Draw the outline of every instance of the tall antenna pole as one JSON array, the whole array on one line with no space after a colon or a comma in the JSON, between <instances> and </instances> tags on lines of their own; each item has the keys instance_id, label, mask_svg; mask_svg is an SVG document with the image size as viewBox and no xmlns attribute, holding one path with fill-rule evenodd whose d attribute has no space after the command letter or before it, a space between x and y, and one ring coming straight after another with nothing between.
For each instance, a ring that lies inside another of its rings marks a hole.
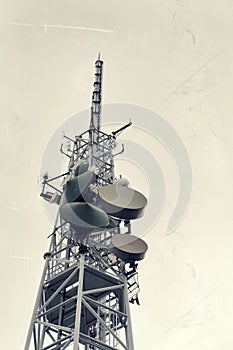
<instances>
[{"instance_id":1,"label":"tall antenna pole","mask_svg":"<svg viewBox=\"0 0 233 350\"><path fill-rule=\"evenodd\" d=\"M95 77L93 86L94 88L92 96L91 116L89 138L90 136L90 143L89 160L91 167L97 171L99 170L98 159L97 161L99 153L104 153L104 149L100 147L99 140L100 136L101 124L102 97L102 88L103 66L103 62L100 58L100 52L98 58L95 63ZM112 157L110 155L110 163ZM103 167L101 163L100 168ZM112 168L113 170L113 165Z\"/></svg>"},{"instance_id":2,"label":"tall antenna pole","mask_svg":"<svg viewBox=\"0 0 233 350\"><path fill-rule=\"evenodd\" d=\"M101 113L102 93L102 86L103 66L103 62L100 58L100 53L95 63L95 76L94 85L93 83L94 88L92 96L91 118L90 129L94 129L97 132L99 132L101 128Z\"/></svg>"},{"instance_id":3,"label":"tall antenna pole","mask_svg":"<svg viewBox=\"0 0 233 350\"><path fill-rule=\"evenodd\" d=\"M147 248L146 243L141 239L131 234L130 221L142 217L147 202L146 198L139 192L129 187L126 179L116 179L114 173L114 150L116 146L116 136L132 123L125 126L110 134L105 133L100 129L101 104L102 70L103 62L99 56L95 64L96 69L92 102L90 128L73 139L63 136L73 143L73 148L68 148L65 153L62 146L60 151L70 158L67 172L50 179L46 173L43 179L41 196L47 201L58 206L58 214L50 239L49 251L44 254L45 265L30 324L24 350L61 350L65 349L80 350L134 350L132 329L129 302L139 304L138 299L139 288L138 281L137 262L144 258ZM58 180L62 189L56 188Z\"/></svg>"}]
</instances>

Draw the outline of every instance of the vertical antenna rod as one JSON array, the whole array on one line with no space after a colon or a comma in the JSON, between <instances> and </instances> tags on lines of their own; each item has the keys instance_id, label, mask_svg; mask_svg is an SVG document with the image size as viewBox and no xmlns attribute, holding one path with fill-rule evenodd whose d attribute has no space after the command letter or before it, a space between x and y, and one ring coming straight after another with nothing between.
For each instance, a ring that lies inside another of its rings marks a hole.
<instances>
[{"instance_id":1,"label":"vertical antenna rod","mask_svg":"<svg viewBox=\"0 0 233 350\"><path fill-rule=\"evenodd\" d=\"M101 112L102 92L102 84L103 66L103 62L100 58L100 53L95 63L95 80L93 86L94 86L94 90L92 96L91 118L90 129L94 128L97 132L97 134L100 130L101 126Z\"/></svg>"}]
</instances>

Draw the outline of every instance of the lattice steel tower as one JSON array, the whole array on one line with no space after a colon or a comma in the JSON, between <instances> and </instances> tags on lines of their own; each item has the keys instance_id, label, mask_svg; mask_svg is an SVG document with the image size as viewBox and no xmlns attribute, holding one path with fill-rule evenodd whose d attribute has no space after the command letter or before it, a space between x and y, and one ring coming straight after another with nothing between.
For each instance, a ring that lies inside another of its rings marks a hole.
<instances>
[{"instance_id":1,"label":"lattice steel tower","mask_svg":"<svg viewBox=\"0 0 233 350\"><path fill-rule=\"evenodd\" d=\"M92 97L91 118L89 129L73 139L63 136L73 144L66 152L61 149L69 158L68 171L51 179L45 174L43 179L41 196L47 201L59 205L56 222L52 233L49 251L44 254L45 264L33 313L24 349L45 350L65 349L82 350L100 349L107 350L120 349L134 350L130 313L129 302L138 304L138 298L139 288L137 276L137 261L144 258L147 246L143 240L131 234L130 221L141 217L147 202L146 198L139 192L129 187L129 180L122 178L116 179L114 173L114 150L116 146L116 138L121 131L130 126L131 122L110 134L104 133L101 129L101 101L103 61L99 57L95 63L95 72L94 89ZM61 188L55 186L60 178Z\"/></svg>"}]
</instances>

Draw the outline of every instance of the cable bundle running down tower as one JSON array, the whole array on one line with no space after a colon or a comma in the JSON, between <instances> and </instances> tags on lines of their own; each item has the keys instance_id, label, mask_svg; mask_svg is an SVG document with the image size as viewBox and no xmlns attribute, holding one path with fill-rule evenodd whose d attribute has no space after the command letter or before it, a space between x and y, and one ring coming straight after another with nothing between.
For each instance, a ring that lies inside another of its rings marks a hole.
<instances>
[{"instance_id":1,"label":"cable bundle running down tower","mask_svg":"<svg viewBox=\"0 0 233 350\"><path fill-rule=\"evenodd\" d=\"M116 179L114 173L114 152L117 135L131 124L131 122L110 134L103 133L100 126L101 109L102 71L103 62L99 56L95 64L95 77L92 101L90 128L78 136L73 140L65 136L74 145L65 154L69 157L68 172L51 179L44 175L41 196L48 202L57 204L59 208L48 252L44 254L45 264L24 350L44 350L73 349L134 350L130 313L129 302L139 304L138 298L139 288L138 281L137 262L144 258L147 248L146 243L141 239L131 234L131 220L140 218L143 214L147 201L143 194L129 187L129 180L121 178ZM55 186L57 179L61 179L62 191ZM51 188L57 192L49 191Z\"/></svg>"}]
</instances>

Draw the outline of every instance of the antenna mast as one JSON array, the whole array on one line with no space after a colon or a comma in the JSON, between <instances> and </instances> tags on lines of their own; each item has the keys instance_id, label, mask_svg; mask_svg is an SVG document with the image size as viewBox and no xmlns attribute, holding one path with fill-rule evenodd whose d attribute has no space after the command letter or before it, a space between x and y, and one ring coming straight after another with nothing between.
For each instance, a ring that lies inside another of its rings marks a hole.
<instances>
[{"instance_id":1,"label":"antenna mast","mask_svg":"<svg viewBox=\"0 0 233 350\"><path fill-rule=\"evenodd\" d=\"M98 58L95 63L95 78L93 86L94 86L94 90L92 96L91 118L90 129L94 129L97 133L100 131L101 127L101 113L102 93L102 86L103 66L103 62L100 58L100 54L99 52Z\"/></svg>"}]
</instances>

